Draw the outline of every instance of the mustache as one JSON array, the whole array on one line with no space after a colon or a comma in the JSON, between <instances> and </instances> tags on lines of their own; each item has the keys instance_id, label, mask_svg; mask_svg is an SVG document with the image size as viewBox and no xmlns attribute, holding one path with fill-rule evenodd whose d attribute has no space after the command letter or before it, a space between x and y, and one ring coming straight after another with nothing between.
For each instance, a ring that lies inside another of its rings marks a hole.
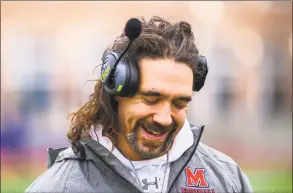
<instances>
[{"instance_id":1,"label":"mustache","mask_svg":"<svg viewBox=\"0 0 293 193\"><path fill-rule=\"evenodd\" d=\"M173 120L172 123L168 126L163 126L155 122L150 122L146 120L142 119L143 120L139 120L136 124L134 128L135 128L136 131L139 125L140 126L141 126L145 128L150 128L154 130L167 132L171 131L176 130L177 125Z\"/></svg>"}]
</instances>

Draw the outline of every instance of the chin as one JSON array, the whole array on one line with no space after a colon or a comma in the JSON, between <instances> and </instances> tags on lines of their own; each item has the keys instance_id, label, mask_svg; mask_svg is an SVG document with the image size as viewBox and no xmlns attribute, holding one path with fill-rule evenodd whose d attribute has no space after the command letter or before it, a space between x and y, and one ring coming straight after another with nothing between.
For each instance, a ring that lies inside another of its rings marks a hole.
<instances>
[{"instance_id":1,"label":"chin","mask_svg":"<svg viewBox=\"0 0 293 193\"><path fill-rule=\"evenodd\" d=\"M157 139L157 140L151 137L149 137L144 133L142 128L138 128L140 129L133 130L135 131L127 135L127 139L129 144L131 144L133 150L138 153L141 157L148 159L159 157L163 155L168 152L172 146L174 139L178 132L178 130L174 130L167 134L166 132L166 136L162 137L161 139Z\"/></svg>"},{"instance_id":2,"label":"chin","mask_svg":"<svg viewBox=\"0 0 293 193\"><path fill-rule=\"evenodd\" d=\"M134 148L136 152L140 154L143 157L148 159L160 157L161 156L168 152L168 151L171 147L172 143L170 143L170 142L166 144L167 143L161 143L159 146L155 147L150 147L145 145L141 142L138 142L137 146Z\"/></svg>"},{"instance_id":3,"label":"chin","mask_svg":"<svg viewBox=\"0 0 293 193\"><path fill-rule=\"evenodd\" d=\"M161 152L147 151L143 151L137 150L137 151L140 155L141 156L144 158L149 159L151 159L156 158L161 156L163 154Z\"/></svg>"}]
</instances>

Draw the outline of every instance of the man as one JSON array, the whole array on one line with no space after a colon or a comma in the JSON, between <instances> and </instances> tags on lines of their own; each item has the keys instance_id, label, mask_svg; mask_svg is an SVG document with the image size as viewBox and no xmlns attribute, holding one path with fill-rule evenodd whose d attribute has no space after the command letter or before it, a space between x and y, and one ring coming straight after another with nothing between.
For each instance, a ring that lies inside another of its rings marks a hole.
<instances>
[{"instance_id":1,"label":"man","mask_svg":"<svg viewBox=\"0 0 293 193\"><path fill-rule=\"evenodd\" d=\"M50 157L49 169L43 174L28 188L26 192L139 192L253 192L248 179L235 162L227 156L199 142L203 131L203 126L197 127L190 124L186 118L188 105L192 98L193 91L199 91L204 84L208 70L205 58L200 56L194 41L194 37L189 24L183 21L172 24L165 20L158 17L152 17L149 22L142 19L140 23L134 23L139 20L132 20L132 32L127 25L124 32L105 52L102 58L101 79L97 82L93 93L87 103L76 112L72 114L72 126L68 134L72 147L53 150L49 151ZM134 31L141 27L142 24L142 30L140 35ZM54 154L58 154L57 159L54 158Z\"/></svg>"}]
</instances>

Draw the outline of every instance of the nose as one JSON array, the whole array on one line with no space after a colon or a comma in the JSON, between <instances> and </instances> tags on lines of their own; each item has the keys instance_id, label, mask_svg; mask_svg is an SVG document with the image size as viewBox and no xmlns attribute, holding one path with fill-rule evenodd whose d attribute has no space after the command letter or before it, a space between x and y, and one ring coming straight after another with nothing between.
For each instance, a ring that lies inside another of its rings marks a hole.
<instances>
[{"instance_id":1,"label":"nose","mask_svg":"<svg viewBox=\"0 0 293 193\"><path fill-rule=\"evenodd\" d=\"M155 122L161 125L162 126L170 126L172 123L172 116L170 104L164 103L166 104L162 104L160 108L158 110L154 115L153 118L154 122Z\"/></svg>"}]
</instances>

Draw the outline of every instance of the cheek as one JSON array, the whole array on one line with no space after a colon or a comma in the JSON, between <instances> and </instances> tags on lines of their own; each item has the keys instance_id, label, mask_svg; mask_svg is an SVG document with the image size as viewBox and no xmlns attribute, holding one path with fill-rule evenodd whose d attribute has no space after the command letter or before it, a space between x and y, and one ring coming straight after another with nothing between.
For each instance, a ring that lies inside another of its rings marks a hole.
<instances>
[{"instance_id":1,"label":"cheek","mask_svg":"<svg viewBox=\"0 0 293 193\"><path fill-rule=\"evenodd\" d=\"M129 114L127 115L128 117L128 121L129 123L132 127L135 126L140 119L143 119L147 117L151 114L152 114L152 108L144 104L140 103L137 103L139 104L131 105L131 106Z\"/></svg>"},{"instance_id":2,"label":"cheek","mask_svg":"<svg viewBox=\"0 0 293 193\"><path fill-rule=\"evenodd\" d=\"M177 125L178 123L178 127L184 126L182 125L184 124L187 114L188 113L184 110L176 110L176 114L175 112L173 116L175 122L176 122Z\"/></svg>"},{"instance_id":3,"label":"cheek","mask_svg":"<svg viewBox=\"0 0 293 193\"><path fill-rule=\"evenodd\" d=\"M135 125L136 125L137 121L148 116L150 113L152 109L148 106L142 103L137 103L134 101L128 101L124 100L126 101L120 101L119 105L119 109L118 116L120 123L122 123L122 127L126 127L128 131L132 130Z\"/></svg>"}]
</instances>

